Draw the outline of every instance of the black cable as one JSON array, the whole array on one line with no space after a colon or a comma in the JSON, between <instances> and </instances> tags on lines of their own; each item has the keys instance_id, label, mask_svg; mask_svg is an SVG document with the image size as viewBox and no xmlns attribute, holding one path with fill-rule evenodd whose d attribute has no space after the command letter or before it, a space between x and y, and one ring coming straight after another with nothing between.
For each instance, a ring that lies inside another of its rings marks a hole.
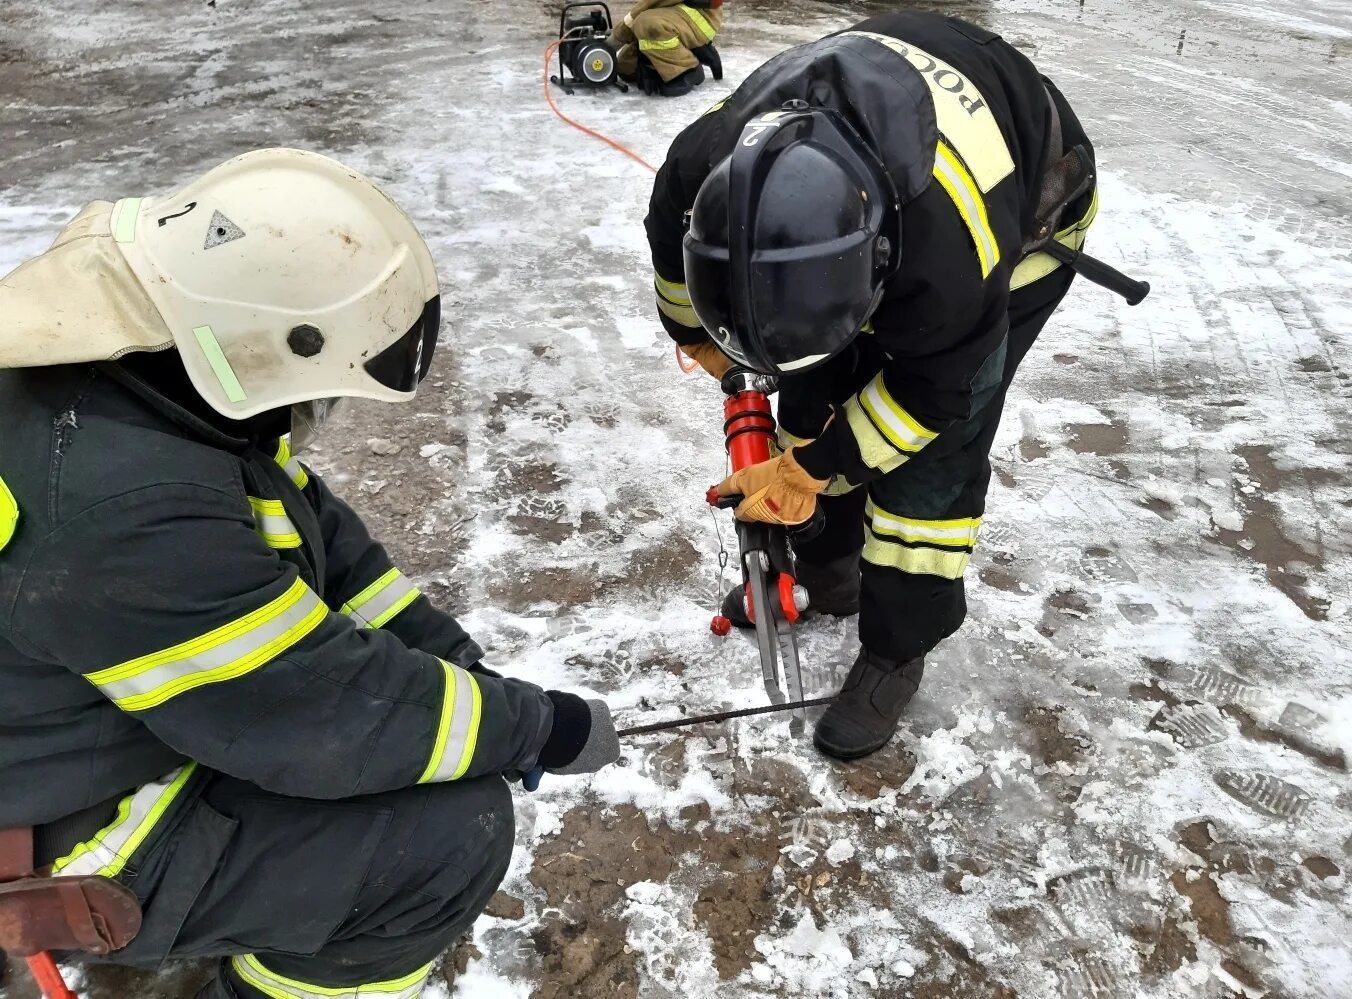
<instances>
[{"instance_id":1,"label":"black cable","mask_svg":"<svg viewBox=\"0 0 1352 999\"><path fill-rule=\"evenodd\" d=\"M618 736L625 737L652 733L707 723L717 723L741 717L789 711L827 705L834 701L835 697L825 697L786 703L739 709L632 727L618 730Z\"/></svg>"}]
</instances>

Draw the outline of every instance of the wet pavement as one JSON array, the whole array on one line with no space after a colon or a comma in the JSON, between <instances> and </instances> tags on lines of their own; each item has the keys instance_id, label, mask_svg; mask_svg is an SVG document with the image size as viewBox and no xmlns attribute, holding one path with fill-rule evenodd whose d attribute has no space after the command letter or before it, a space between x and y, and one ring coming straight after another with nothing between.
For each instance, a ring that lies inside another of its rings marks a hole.
<instances>
[{"instance_id":1,"label":"wet pavement","mask_svg":"<svg viewBox=\"0 0 1352 999\"><path fill-rule=\"evenodd\" d=\"M481 921L477 961L456 996L882 996L969 999L1182 999L1244 996L1331 999L1348 994L1350 816L1352 537L1352 310L1352 2L1012 0L927 5L989 25L1029 53L1068 96L1093 138L1104 173L1104 210L1090 240L1095 252L1156 284L1138 310L1079 287L1019 375L995 452L991 510L969 577L970 624L938 652L897 743L859 766L828 765L770 721L636 743L609 777L518 797L520 847L500 915ZM416 219L438 256L452 331L413 407L353 406L308 461L355 504L426 593L466 617L496 665L555 686L592 688L635 721L759 700L749 648L707 636L717 542L698 497L721 469L714 388L678 374L652 315L640 226L649 177L552 118L539 91L540 58L558 7L538 0L374 4L368 0L6 1L0 7L0 273L39 251L84 201L161 191L225 158L262 145L293 144L339 155L383 182ZM772 54L891 4L732 0L722 51L731 84ZM677 102L581 94L567 108L658 161L677 129L729 88L713 84ZM87 981L91 999L187 999L205 971L193 965L155 976L98 970ZM803 634L810 686L830 689L854 653L852 625L817 623Z\"/></svg>"}]
</instances>

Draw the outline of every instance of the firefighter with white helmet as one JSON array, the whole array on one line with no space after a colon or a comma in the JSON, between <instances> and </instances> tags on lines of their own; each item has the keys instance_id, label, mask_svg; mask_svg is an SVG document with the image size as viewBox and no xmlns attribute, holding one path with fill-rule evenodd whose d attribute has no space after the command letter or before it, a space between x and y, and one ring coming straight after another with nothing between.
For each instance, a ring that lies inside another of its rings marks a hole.
<instances>
[{"instance_id":1,"label":"firefighter with white helmet","mask_svg":"<svg viewBox=\"0 0 1352 999\"><path fill-rule=\"evenodd\" d=\"M475 920L506 872L515 830L505 775L593 772L618 758L618 742L605 704L500 676L481 665L482 649L394 566L357 517L294 453L339 397L409 401L430 365L440 330L438 279L430 251L409 218L370 180L321 155L277 148L236 157L172 196L91 203L44 253L0 280L0 777L0 832L30 834L38 863L59 875L104 875L132 888L145 916L139 936L108 960L148 968L178 956L223 958L207 997L418 995L434 959Z\"/></svg>"}]
</instances>

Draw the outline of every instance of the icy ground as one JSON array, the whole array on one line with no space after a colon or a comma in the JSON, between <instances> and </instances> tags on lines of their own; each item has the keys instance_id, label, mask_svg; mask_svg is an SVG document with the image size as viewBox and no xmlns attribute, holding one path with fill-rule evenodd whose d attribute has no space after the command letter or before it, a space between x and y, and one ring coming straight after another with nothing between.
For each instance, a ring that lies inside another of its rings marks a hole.
<instances>
[{"instance_id":1,"label":"icy ground","mask_svg":"<svg viewBox=\"0 0 1352 999\"><path fill-rule=\"evenodd\" d=\"M1352 369L1352 1L1020 0L943 5L1005 32L1061 84L1098 144L1105 198L1091 248L1156 286L1136 310L1089 286L1076 288L1016 382L1000 438L985 535L969 574L970 623L934 655L926 684L892 747L856 767L829 764L772 719L630 741L623 763L595 779L555 779L518 800L520 851L453 992L457 997L897 997L978 999L1352 996L1352 904L1348 898L1352 679L1349 430ZM340 0L96 1L5 0L0 10L0 271L39 251L84 200L160 191L232 154L264 144L295 144L337 154L387 183L438 252L452 332L417 403L407 409L355 406L310 461L356 504L429 594L464 615L500 670L606 696L626 723L761 701L751 644L708 634L718 540L701 494L722 473L717 392L709 380L680 374L654 319L641 223L650 178L638 166L557 122L540 96L540 56L557 9L552 0L404 3ZM732 84L780 48L849 23L865 6L800 0L732 0L722 48ZM729 87L711 83L686 100L660 101L614 93L561 99L569 110L658 161L673 134ZM830 691L855 651L851 625L816 622L803 635L812 689ZM188 997L200 967L147 978L99 971L87 983L99 999Z\"/></svg>"}]
</instances>

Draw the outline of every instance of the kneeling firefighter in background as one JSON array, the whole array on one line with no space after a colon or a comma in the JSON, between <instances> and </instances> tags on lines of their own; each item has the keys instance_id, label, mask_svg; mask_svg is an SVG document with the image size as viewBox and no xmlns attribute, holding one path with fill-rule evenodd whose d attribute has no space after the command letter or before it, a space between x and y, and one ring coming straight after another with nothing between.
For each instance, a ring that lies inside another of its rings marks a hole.
<instances>
[{"instance_id":1,"label":"kneeling firefighter in background","mask_svg":"<svg viewBox=\"0 0 1352 999\"><path fill-rule=\"evenodd\" d=\"M168 957L224 957L203 998L418 996L435 958L475 921L506 872L515 836L508 779L540 767L559 774L595 771L619 757L607 706L496 674L481 664L482 649L399 572L353 511L293 455L335 396L409 402L428 371L439 334L439 287L431 252L407 216L370 181L322 155L268 149L232 159L172 197L91 203L44 253L0 280L0 477L0 877L51 868L53 889L94 874L144 912L139 934L106 960L153 969Z\"/></svg>"},{"instance_id":2,"label":"kneeling firefighter in background","mask_svg":"<svg viewBox=\"0 0 1352 999\"><path fill-rule=\"evenodd\" d=\"M1090 144L1067 102L1025 57L990 31L923 11L879 15L846 31L787 51L761 67L735 93L678 135L656 180L647 221L663 325L684 351L718 378L734 363L779 377L783 454L723 481L720 493L746 496L736 515L777 524L803 523L819 501L827 516L824 533L796 548L798 575L818 613L858 614L862 647L838 697L818 722L814 741L823 752L842 759L866 755L885 745L921 681L926 654L961 625L966 613L963 576L979 530L991 470L988 456L1014 372L1073 281L1073 273L1039 249L1053 238L1078 249L1097 208ZM723 613L745 628L748 617L739 588L726 599Z\"/></svg>"},{"instance_id":3,"label":"kneeling firefighter in background","mask_svg":"<svg viewBox=\"0 0 1352 999\"><path fill-rule=\"evenodd\" d=\"M618 72L622 78L637 83L645 93L679 97L705 81L704 66L709 67L715 79L722 78L721 61L713 42L723 23L723 0L639 0L612 32L611 43L616 47Z\"/></svg>"}]
</instances>

